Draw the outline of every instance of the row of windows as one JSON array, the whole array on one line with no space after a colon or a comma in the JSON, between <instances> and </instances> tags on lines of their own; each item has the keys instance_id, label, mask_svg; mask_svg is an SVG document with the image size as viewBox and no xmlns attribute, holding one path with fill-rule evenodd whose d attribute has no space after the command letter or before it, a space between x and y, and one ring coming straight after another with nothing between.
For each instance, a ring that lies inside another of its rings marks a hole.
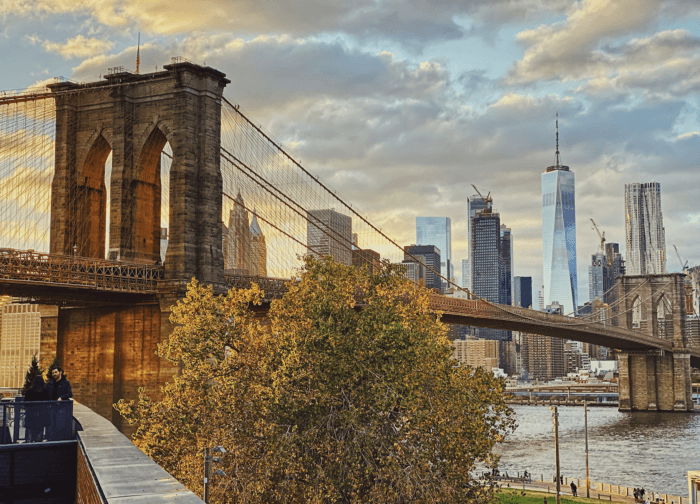
<instances>
[{"instance_id":1,"label":"row of windows","mask_svg":"<svg viewBox=\"0 0 700 504\"><path fill-rule=\"evenodd\" d=\"M561 193L561 200L558 204L565 204L563 205L573 206L575 203L575 198L573 193ZM543 195L543 207L554 205L556 201L556 193L552 192Z\"/></svg>"}]
</instances>

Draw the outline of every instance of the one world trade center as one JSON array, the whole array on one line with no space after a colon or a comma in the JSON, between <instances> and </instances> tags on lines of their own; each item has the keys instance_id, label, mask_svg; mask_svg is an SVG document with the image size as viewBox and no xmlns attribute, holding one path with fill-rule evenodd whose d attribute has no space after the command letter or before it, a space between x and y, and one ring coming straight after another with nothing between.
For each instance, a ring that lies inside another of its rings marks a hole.
<instances>
[{"instance_id":1,"label":"one world trade center","mask_svg":"<svg viewBox=\"0 0 700 504\"><path fill-rule=\"evenodd\" d=\"M549 304L555 301L562 305L565 315L577 311L577 268L576 245L575 204L575 176L568 166L561 165L558 140L558 116L556 126L556 147L555 164L548 167L542 176L543 253L544 300Z\"/></svg>"}]
</instances>

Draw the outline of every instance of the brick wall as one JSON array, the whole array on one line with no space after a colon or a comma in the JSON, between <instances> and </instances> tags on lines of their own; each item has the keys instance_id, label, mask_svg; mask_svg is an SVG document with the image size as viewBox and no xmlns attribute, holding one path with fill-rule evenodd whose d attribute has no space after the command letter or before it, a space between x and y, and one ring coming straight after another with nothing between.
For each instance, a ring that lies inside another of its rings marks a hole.
<instances>
[{"instance_id":1,"label":"brick wall","mask_svg":"<svg viewBox=\"0 0 700 504\"><path fill-rule=\"evenodd\" d=\"M97 485L89 466L81 445L79 443L77 453L77 470L76 493L75 504L102 504L106 501L103 501L98 490Z\"/></svg>"},{"instance_id":2,"label":"brick wall","mask_svg":"<svg viewBox=\"0 0 700 504\"><path fill-rule=\"evenodd\" d=\"M160 386L177 372L177 368L167 361L156 356L157 345L161 342L161 310L158 304L148 305L94 308L61 309L58 318L57 352L73 389L74 398L111 422L124 433L129 433L133 430L121 418L112 405L120 399L138 399L138 387L145 387L149 394L157 398Z\"/></svg>"}]
</instances>

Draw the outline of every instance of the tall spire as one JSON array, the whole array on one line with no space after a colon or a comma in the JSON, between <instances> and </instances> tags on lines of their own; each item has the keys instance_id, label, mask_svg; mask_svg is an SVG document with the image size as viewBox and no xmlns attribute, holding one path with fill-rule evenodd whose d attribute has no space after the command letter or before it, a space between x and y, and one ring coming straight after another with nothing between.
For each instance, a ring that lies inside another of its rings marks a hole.
<instances>
[{"instance_id":1,"label":"tall spire","mask_svg":"<svg viewBox=\"0 0 700 504\"><path fill-rule=\"evenodd\" d=\"M138 38L137 48L136 65L136 74L139 74L140 58L140 33L139 31Z\"/></svg>"},{"instance_id":2,"label":"tall spire","mask_svg":"<svg viewBox=\"0 0 700 504\"><path fill-rule=\"evenodd\" d=\"M561 166L560 157L559 147L558 128L558 110L556 113L556 144L555 163L555 167L559 168Z\"/></svg>"}]
</instances>

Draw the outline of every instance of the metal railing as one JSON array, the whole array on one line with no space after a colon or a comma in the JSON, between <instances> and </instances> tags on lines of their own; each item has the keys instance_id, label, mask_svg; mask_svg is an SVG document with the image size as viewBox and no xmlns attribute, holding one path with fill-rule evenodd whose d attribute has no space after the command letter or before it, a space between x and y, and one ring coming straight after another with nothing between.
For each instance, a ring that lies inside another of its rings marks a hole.
<instances>
[{"instance_id":1,"label":"metal railing","mask_svg":"<svg viewBox=\"0 0 700 504\"><path fill-rule=\"evenodd\" d=\"M73 404L72 400L60 401L25 401L19 398L12 402L4 400L0 402L0 445L47 441L62 441L75 439L75 433L73 417Z\"/></svg>"},{"instance_id":2,"label":"metal railing","mask_svg":"<svg viewBox=\"0 0 700 504\"><path fill-rule=\"evenodd\" d=\"M0 281L5 280L10 282L40 284L118 292L156 293L158 281L164 278L164 267L159 265L133 264L89 258L41 253L11 249L0 249Z\"/></svg>"}]
</instances>

